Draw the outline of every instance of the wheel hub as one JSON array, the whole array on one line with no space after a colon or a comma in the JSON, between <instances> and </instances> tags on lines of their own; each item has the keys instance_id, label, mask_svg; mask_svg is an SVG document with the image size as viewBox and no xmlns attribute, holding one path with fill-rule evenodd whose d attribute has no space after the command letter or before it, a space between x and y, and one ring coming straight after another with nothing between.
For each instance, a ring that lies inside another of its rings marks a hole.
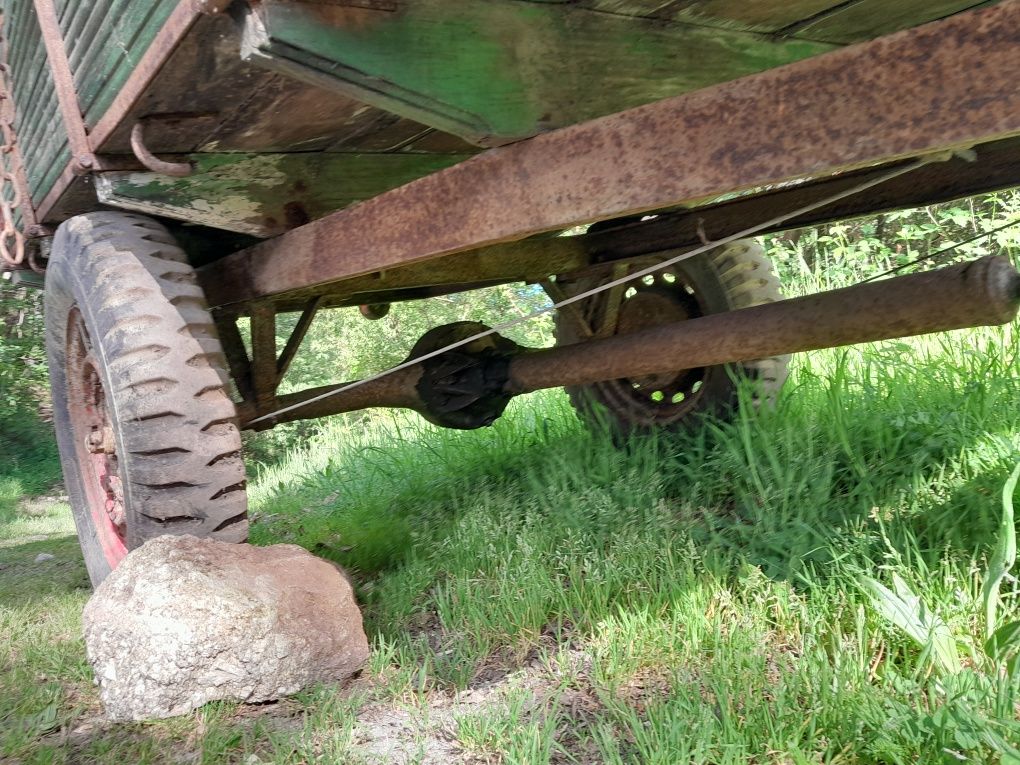
<instances>
[{"instance_id":1,"label":"wheel hub","mask_svg":"<svg viewBox=\"0 0 1020 765\"><path fill-rule=\"evenodd\" d=\"M81 445L76 451L76 459L87 501L108 560L115 564L126 553L126 517L123 486L119 473L116 438L107 406L107 400L91 340L80 311L74 307L69 314L66 353L69 415L75 442Z\"/></svg>"},{"instance_id":2,"label":"wheel hub","mask_svg":"<svg viewBox=\"0 0 1020 765\"><path fill-rule=\"evenodd\" d=\"M703 312L693 289L686 281L681 272L668 269L646 277L626 290L620 299L615 334L625 334L667 323L675 323L702 316ZM650 417L654 419L687 409L700 388L704 375L704 369L679 369L674 372L633 378L602 385L616 388L614 398L624 398L633 415Z\"/></svg>"},{"instance_id":3,"label":"wheel hub","mask_svg":"<svg viewBox=\"0 0 1020 765\"><path fill-rule=\"evenodd\" d=\"M637 290L632 297L624 299L620 309L617 330L618 334L626 334L653 326L687 320L691 318L690 306L668 290L653 287ZM640 385L642 389L657 386L667 386L684 374L686 370L681 370L674 373L654 375L632 379L631 381Z\"/></svg>"}]
</instances>

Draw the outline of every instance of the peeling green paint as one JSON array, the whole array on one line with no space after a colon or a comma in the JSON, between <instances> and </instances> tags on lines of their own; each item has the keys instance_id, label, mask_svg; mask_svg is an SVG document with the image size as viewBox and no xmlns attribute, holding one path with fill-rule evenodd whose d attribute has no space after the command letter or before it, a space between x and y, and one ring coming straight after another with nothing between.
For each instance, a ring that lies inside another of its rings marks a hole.
<instances>
[{"instance_id":1,"label":"peeling green paint","mask_svg":"<svg viewBox=\"0 0 1020 765\"><path fill-rule=\"evenodd\" d=\"M100 201L111 206L193 222L262 237L272 236L466 159L465 155L305 153L298 154L194 154L190 158L196 170L192 175L181 178L146 172L107 172L96 175L96 187Z\"/></svg>"}]
</instances>

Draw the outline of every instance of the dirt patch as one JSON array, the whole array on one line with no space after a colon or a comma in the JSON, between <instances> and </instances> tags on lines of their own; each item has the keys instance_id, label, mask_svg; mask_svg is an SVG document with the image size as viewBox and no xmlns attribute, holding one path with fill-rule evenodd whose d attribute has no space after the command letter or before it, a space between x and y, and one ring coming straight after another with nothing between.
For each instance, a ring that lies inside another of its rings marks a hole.
<instances>
[{"instance_id":1,"label":"dirt patch","mask_svg":"<svg viewBox=\"0 0 1020 765\"><path fill-rule=\"evenodd\" d=\"M499 715L507 705L509 697L523 694L528 700L524 717L548 713L551 701L555 700L559 715L574 722L593 717L601 706L588 681L591 659L585 652L569 651L555 660L532 659L526 666L504 674L488 683L475 683L472 687L454 694L435 692L426 695L424 701L407 703L379 702L366 705L358 712L352 738L356 753L371 763L439 765L476 765L499 761L484 752L467 751L458 740L458 722L460 718L490 714ZM563 742L572 750L576 762L595 762L584 755L585 743L578 739Z\"/></svg>"}]
</instances>

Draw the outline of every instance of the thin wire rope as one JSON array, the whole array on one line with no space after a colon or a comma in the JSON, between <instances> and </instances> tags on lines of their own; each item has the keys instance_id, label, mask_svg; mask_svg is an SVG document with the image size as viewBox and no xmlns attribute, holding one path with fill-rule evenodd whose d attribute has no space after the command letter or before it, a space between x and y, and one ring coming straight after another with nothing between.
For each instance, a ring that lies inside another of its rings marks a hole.
<instances>
[{"instance_id":1,"label":"thin wire rope","mask_svg":"<svg viewBox=\"0 0 1020 765\"><path fill-rule=\"evenodd\" d=\"M1020 224L1020 219L1016 219L1008 223L996 228L979 234L969 239L943 248L935 252L921 257L864 280L859 283L868 283L900 272L910 267L936 259L940 256L954 251L966 245L1016 226Z\"/></svg>"},{"instance_id":2,"label":"thin wire rope","mask_svg":"<svg viewBox=\"0 0 1020 765\"><path fill-rule=\"evenodd\" d=\"M701 246L577 294L525 315L496 325L488 329L411 359L363 379L354 381L306 400L273 411L248 421L247 426L262 422L340 394L419 364L448 352L522 324L549 313L627 283L639 280L646 276L735 241L749 237L779 224L842 200L933 163L947 161L957 155L951 153L939 153L897 168L851 188L780 215L718 240L706 242Z\"/></svg>"}]
</instances>

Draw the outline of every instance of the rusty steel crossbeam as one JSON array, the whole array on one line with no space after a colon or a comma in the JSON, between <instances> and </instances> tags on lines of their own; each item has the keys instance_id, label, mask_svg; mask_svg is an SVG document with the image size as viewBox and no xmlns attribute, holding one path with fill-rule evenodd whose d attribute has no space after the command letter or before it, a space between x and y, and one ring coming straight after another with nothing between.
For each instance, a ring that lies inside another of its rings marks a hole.
<instances>
[{"instance_id":1,"label":"rusty steel crossbeam","mask_svg":"<svg viewBox=\"0 0 1020 765\"><path fill-rule=\"evenodd\" d=\"M889 165L871 167L709 205L663 213L651 220L620 220L617 225L580 236L560 237L546 236L493 245L293 293L274 301L279 312L301 311L312 297L322 298L319 308L358 305L367 301L397 301L437 295L512 281L543 281L551 274L567 274L594 264L700 245L702 235L716 241L842 192L888 173ZM960 158L929 164L871 189L760 230L762 234L822 224L866 214L876 214L912 206L937 203L1006 188L1020 182L1020 140L1015 138L982 145L974 162Z\"/></svg>"},{"instance_id":2,"label":"rusty steel crossbeam","mask_svg":"<svg viewBox=\"0 0 1020 765\"><path fill-rule=\"evenodd\" d=\"M213 305L250 301L574 225L692 202L736 191L837 172L952 148L966 147L1020 134L1020 0L1006 2L716 86L563 129L491 151L206 266L200 275Z\"/></svg>"},{"instance_id":3,"label":"rusty steel crossbeam","mask_svg":"<svg viewBox=\"0 0 1020 765\"><path fill-rule=\"evenodd\" d=\"M889 164L855 171L691 209L665 213L652 220L623 222L618 226L576 237L551 240L557 250L573 240L582 248L590 262L603 262L698 245L702 236L718 240L833 195L855 187L888 171ZM761 234L820 225L863 215L876 215L894 210L938 203L1003 189L1020 183L1020 139L1010 139L980 146L973 161L957 158L947 162L932 163L870 189L866 194L857 194L762 229Z\"/></svg>"},{"instance_id":4,"label":"rusty steel crossbeam","mask_svg":"<svg viewBox=\"0 0 1020 765\"><path fill-rule=\"evenodd\" d=\"M251 380L255 401L260 410L267 411L274 405L278 385L276 331L276 312L271 304L263 303L254 307L251 316L251 343L252 347L251 370Z\"/></svg>"}]
</instances>

